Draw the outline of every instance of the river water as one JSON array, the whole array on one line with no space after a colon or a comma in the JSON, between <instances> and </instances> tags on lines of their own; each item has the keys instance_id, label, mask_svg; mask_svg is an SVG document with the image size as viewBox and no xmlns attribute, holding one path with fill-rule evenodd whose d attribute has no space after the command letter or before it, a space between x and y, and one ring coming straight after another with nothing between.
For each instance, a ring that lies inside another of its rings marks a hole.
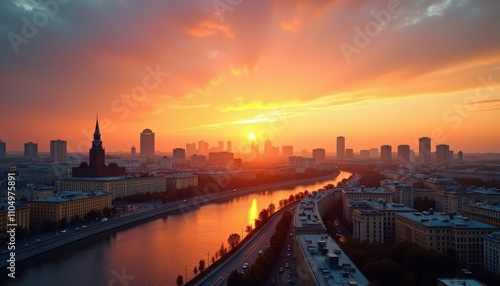
<instances>
[{"instance_id":1,"label":"river water","mask_svg":"<svg viewBox=\"0 0 500 286\"><path fill-rule=\"evenodd\" d=\"M7 279L6 275L0 278L0 285L46 286L71 285L89 285L93 286L102 285L128 286L135 285L175 285L177 276L181 275L190 279L194 276L193 269L200 259L211 260L223 242L227 247L227 238L232 232L245 236L245 226L253 224L260 211L273 203L278 207L280 200L305 190L312 191L317 190L330 183L335 185L352 174L342 171L335 179L297 186L293 188L275 190L243 196L226 202L209 204L187 213L167 216L136 225L112 234L106 234L67 246L49 253L40 255L16 266L16 279Z\"/></svg>"}]
</instances>

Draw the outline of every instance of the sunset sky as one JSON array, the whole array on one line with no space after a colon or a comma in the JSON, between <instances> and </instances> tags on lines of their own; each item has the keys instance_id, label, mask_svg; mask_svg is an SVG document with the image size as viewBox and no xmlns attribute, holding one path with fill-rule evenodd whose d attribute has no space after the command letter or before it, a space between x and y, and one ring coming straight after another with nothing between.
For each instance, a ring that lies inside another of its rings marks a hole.
<instances>
[{"instance_id":1,"label":"sunset sky","mask_svg":"<svg viewBox=\"0 0 500 286\"><path fill-rule=\"evenodd\" d=\"M500 1L446 0L355 0L186 0L170 1L52 0L47 7L40 6L39 1L0 1L0 140L7 142L7 151L22 150L26 141L38 142L41 153L49 150L49 140L58 139L68 140L68 151L87 151L98 111L104 145L108 152L129 151L132 145L139 146L139 132L148 127L156 133L156 150L169 152L190 142L208 141L212 147L219 140L232 140L234 149L248 141L248 134L254 132L258 144L270 138L276 146L294 145L296 151L320 147L334 153L336 136L346 136L346 147L356 150L391 145L409 144L415 150L420 136L432 137L432 149L438 143L448 144L456 152L500 152Z\"/></svg>"}]
</instances>

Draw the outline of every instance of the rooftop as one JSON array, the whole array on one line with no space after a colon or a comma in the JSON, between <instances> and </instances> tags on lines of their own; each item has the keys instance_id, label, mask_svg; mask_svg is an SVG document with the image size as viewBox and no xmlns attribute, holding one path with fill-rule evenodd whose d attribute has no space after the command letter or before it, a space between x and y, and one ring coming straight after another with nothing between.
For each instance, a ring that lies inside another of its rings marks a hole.
<instances>
[{"instance_id":1,"label":"rooftop","mask_svg":"<svg viewBox=\"0 0 500 286\"><path fill-rule=\"evenodd\" d=\"M352 188L347 191L343 191L346 193L352 194L357 193L363 193L382 194L391 194L390 191L387 190L382 188L366 188L361 187L357 188Z\"/></svg>"},{"instance_id":2,"label":"rooftop","mask_svg":"<svg viewBox=\"0 0 500 286\"><path fill-rule=\"evenodd\" d=\"M480 229L490 229L494 230L496 227L488 224L473 220L470 220L469 218L457 215L450 215L446 213L437 213L431 214L427 212L414 212L412 213L396 213L396 216L404 217L413 221L421 224L427 227L440 227L457 228Z\"/></svg>"},{"instance_id":3,"label":"rooftop","mask_svg":"<svg viewBox=\"0 0 500 286\"><path fill-rule=\"evenodd\" d=\"M37 199L32 202L64 202L83 199L101 196L107 195L111 195L110 194L109 192L101 191L64 191L53 196L42 198Z\"/></svg>"},{"instance_id":4,"label":"rooftop","mask_svg":"<svg viewBox=\"0 0 500 286\"><path fill-rule=\"evenodd\" d=\"M453 278L438 278L437 281L438 281L438 285L451 286L486 286L486 284L484 284L474 279L469 278L465 279Z\"/></svg>"},{"instance_id":5,"label":"rooftop","mask_svg":"<svg viewBox=\"0 0 500 286\"><path fill-rule=\"evenodd\" d=\"M327 235L321 234L298 234L297 239L299 244L299 248L303 251L316 281L316 285L368 285L369 282L349 258L342 251L336 242Z\"/></svg>"}]
</instances>

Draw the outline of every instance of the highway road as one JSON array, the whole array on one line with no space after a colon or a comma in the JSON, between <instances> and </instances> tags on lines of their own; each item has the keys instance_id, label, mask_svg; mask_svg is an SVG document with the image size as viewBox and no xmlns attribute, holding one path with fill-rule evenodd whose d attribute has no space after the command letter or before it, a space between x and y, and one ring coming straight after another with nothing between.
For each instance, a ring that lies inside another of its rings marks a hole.
<instances>
[{"instance_id":1,"label":"highway road","mask_svg":"<svg viewBox=\"0 0 500 286\"><path fill-rule=\"evenodd\" d=\"M274 234L276 226L282 216L282 214L285 210L290 209L294 210L297 203L290 205L285 208L280 210L267 222L265 226L261 229L234 254L229 258L225 262L199 281L194 285L226 285L227 278L232 270L236 269L241 272L243 264L247 262L251 266L259 255L259 250L265 251L269 244L270 238Z\"/></svg>"}]
</instances>

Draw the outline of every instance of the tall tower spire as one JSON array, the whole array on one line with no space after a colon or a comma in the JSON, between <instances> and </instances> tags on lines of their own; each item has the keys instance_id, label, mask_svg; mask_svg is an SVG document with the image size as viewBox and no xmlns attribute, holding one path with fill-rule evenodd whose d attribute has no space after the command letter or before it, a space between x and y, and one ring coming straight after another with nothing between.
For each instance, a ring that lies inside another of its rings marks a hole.
<instances>
[{"instance_id":1,"label":"tall tower spire","mask_svg":"<svg viewBox=\"0 0 500 286\"><path fill-rule=\"evenodd\" d=\"M98 119L98 115L96 115L96 123L95 127L94 138L92 142L92 146L90 150L89 151L89 166L94 167L103 167L105 164L105 151L103 147L102 146L101 135L99 130Z\"/></svg>"}]
</instances>

